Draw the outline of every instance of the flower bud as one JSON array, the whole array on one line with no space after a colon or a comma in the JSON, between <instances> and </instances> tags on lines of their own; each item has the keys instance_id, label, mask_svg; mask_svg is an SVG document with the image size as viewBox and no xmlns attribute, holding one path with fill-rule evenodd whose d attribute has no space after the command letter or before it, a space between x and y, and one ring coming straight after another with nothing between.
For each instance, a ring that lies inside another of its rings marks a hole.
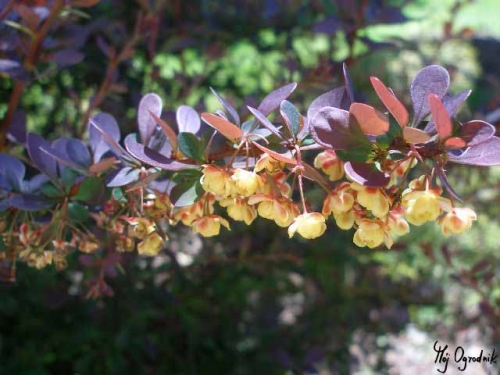
<instances>
[{"instance_id":1,"label":"flower bud","mask_svg":"<svg viewBox=\"0 0 500 375\"><path fill-rule=\"evenodd\" d=\"M475 212L468 208L458 208L454 207L451 212L449 212L439 220L439 224L444 235L448 236L452 234L459 234L464 232L470 229L472 225L472 221L477 220L477 216Z\"/></svg>"},{"instance_id":2,"label":"flower bud","mask_svg":"<svg viewBox=\"0 0 500 375\"><path fill-rule=\"evenodd\" d=\"M311 213L305 213L296 217L295 219L288 229L288 233L290 238L297 232L303 237L307 239L312 239L316 238L320 236L325 232L326 228L325 219L323 215L317 212Z\"/></svg>"}]
</instances>

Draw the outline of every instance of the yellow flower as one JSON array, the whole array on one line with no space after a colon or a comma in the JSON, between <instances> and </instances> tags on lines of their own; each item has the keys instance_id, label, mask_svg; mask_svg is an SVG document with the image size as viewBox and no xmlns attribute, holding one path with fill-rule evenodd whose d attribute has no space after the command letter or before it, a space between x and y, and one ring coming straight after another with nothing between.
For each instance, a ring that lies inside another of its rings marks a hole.
<instances>
[{"instance_id":1,"label":"yellow flower","mask_svg":"<svg viewBox=\"0 0 500 375\"><path fill-rule=\"evenodd\" d=\"M220 228L221 224L229 230L230 230L229 224L227 220L226 220L220 216L216 215L210 215L208 216L204 216L198 219L192 223L193 232L201 235L205 237L210 237L218 235L220 232Z\"/></svg>"},{"instance_id":2,"label":"yellow flower","mask_svg":"<svg viewBox=\"0 0 500 375\"><path fill-rule=\"evenodd\" d=\"M295 219L288 229L288 234L290 238L297 232L303 237L307 239L312 239L316 238L320 236L325 232L326 228L325 219L323 215L317 212L311 213L305 213L296 217Z\"/></svg>"},{"instance_id":3,"label":"yellow flower","mask_svg":"<svg viewBox=\"0 0 500 375\"><path fill-rule=\"evenodd\" d=\"M99 244L96 242L88 240L81 240L78 247L79 250L85 253L92 253L99 248Z\"/></svg>"},{"instance_id":4,"label":"yellow flower","mask_svg":"<svg viewBox=\"0 0 500 375\"><path fill-rule=\"evenodd\" d=\"M477 216L475 212L468 208L453 208L451 212L449 212L439 220L439 224L444 235L448 236L452 234L459 234L470 229L472 225L472 221L477 220Z\"/></svg>"},{"instance_id":5,"label":"yellow flower","mask_svg":"<svg viewBox=\"0 0 500 375\"><path fill-rule=\"evenodd\" d=\"M355 220L354 210L348 210L350 211L342 212L333 212L333 214L335 221L337 225L340 229L347 230L351 229L354 224Z\"/></svg>"},{"instance_id":6,"label":"yellow flower","mask_svg":"<svg viewBox=\"0 0 500 375\"><path fill-rule=\"evenodd\" d=\"M371 220L366 218L358 221L358 228L354 234L353 241L357 246L362 247L366 246L370 248L374 248L380 245L384 242L385 233L383 223L379 220Z\"/></svg>"},{"instance_id":7,"label":"yellow flower","mask_svg":"<svg viewBox=\"0 0 500 375\"><path fill-rule=\"evenodd\" d=\"M354 203L354 197L350 191L350 184L346 182L340 184L325 198L322 210L323 215L327 216L331 213L337 214L342 213L349 211L352 207Z\"/></svg>"},{"instance_id":8,"label":"yellow flower","mask_svg":"<svg viewBox=\"0 0 500 375\"><path fill-rule=\"evenodd\" d=\"M143 241L139 242L137 246L138 253L141 255L150 256L155 256L162 250L163 246L163 240L159 234L155 231L148 234L146 238L143 239Z\"/></svg>"},{"instance_id":9,"label":"yellow flower","mask_svg":"<svg viewBox=\"0 0 500 375\"><path fill-rule=\"evenodd\" d=\"M204 190L219 196L227 197L231 195L232 188L230 176L221 168L217 166L213 165L205 165L202 171L203 175L200 180L200 181Z\"/></svg>"},{"instance_id":10,"label":"yellow flower","mask_svg":"<svg viewBox=\"0 0 500 375\"><path fill-rule=\"evenodd\" d=\"M342 161L338 158L334 150L325 150L325 151L317 155L314 161L314 166L319 169L321 169L328 176L330 181L334 181L338 180L342 178L344 174L344 165Z\"/></svg>"},{"instance_id":11,"label":"yellow flower","mask_svg":"<svg viewBox=\"0 0 500 375\"><path fill-rule=\"evenodd\" d=\"M145 218L137 217L132 217L127 219L127 222L132 225L131 229L129 231L129 235L136 238L143 240L147 235L155 230L155 224L150 220Z\"/></svg>"},{"instance_id":12,"label":"yellow flower","mask_svg":"<svg viewBox=\"0 0 500 375\"><path fill-rule=\"evenodd\" d=\"M276 214L274 218L275 223L279 226L284 228L290 226L294 220L300 213L299 209L298 209L297 205L290 200L285 198L277 200L275 204ZM279 207L284 207L286 214L280 211Z\"/></svg>"},{"instance_id":13,"label":"yellow flower","mask_svg":"<svg viewBox=\"0 0 500 375\"><path fill-rule=\"evenodd\" d=\"M227 212L229 216L234 220L239 221L244 221L248 226L253 222L257 215L257 213L254 207L249 205L245 200L237 198L228 198L220 201L220 205L227 208Z\"/></svg>"},{"instance_id":14,"label":"yellow flower","mask_svg":"<svg viewBox=\"0 0 500 375\"><path fill-rule=\"evenodd\" d=\"M407 234L410 230L408 222L399 214L395 214L391 212L388 218L387 222L387 226L389 231L392 235L401 236Z\"/></svg>"},{"instance_id":15,"label":"yellow flower","mask_svg":"<svg viewBox=\"0 0 500 375\"><path fill-rule=\"evenodd\" d=\"M257 162L254 168L255 172L259 172L263 170L264 169L268 171L269 172L275 172L275 171L283 169L284 165L284 163L280 162L273 158L268 154L267 153L263 153Z\"/></svg>"},{"instance_id":16,"label":"yellow flower","mask_svg":"<svg viewBox=\"0 0 500 375\"><path fill-rule=\"evenodd\" d=\"M374 216L378 218L384 218L387 214L390 207L390 203L387 197L381 188L373 188L364 186L354 182L350 186L353 190L357 191L357 195L356 199L359 204L371 211Z\"/></svg>"},{"instance_id":17,"label":"yellow flower","mask_svg":"<svg viewBox=\"0 0 500 375\"><path fill-rule=\"evenodd\" d=\"M439 196L431 189L423 191L413 191L403 195L402 201L402 205L406 210L405 216L408 222L414 225L420 226L426 222L436 220L441 213Z\"/></svg>"},{"instance_id":18,"label":"yellow flower","mask_svg":"<svg viewBox=\"0 0 500 375\"><path fill-rule=\"evenodd\" d=\"M212 214L214 211L215 196L211 193L206 193L195 203L187 206L181 207L175 210L172 215L172 219L174 223L180 221L185 225L189 226L196 220L202 217L204 212L204 206L207 210L208 214Z\"/></svg>"},{"instance_id":19,"label":"yellow flower","mask_svg":"<svg viewBox=\"0 0 500 375\"><path fill-rule=\"evenodd\" d=\"M236 193L241 195L245 197L248 197L256 193L261 183L261 177L258 175L256 173L241 169L236 169L231 177Z\"/></svg>"}]
</instances>

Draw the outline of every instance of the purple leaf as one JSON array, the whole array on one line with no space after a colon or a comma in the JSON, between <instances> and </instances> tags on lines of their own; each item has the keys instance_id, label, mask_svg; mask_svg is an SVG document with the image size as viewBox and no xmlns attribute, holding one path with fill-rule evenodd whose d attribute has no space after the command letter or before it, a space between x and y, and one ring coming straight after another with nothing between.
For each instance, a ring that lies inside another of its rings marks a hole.
<instances>
[{"instance_id":1,"label":"purple leaf","mask_svg":"<svg viewBox=\"0 0 500 375\"><path fill-rule=\"evenodd\" d=\"M37 211L50 208L53 204L49 202L43 198L35 195L27 194L17 194L10 198L10 205L16 208L26 211Z\"/></svg>"},{"instance_id":2,"label":"purple leaf","mask_svg":"<svg viewBox=\"0 0 500 375\"><path fill-rule=\"evenodd\" d=\"M175 171L190 168L197 168L198 166L194 165L186 164L175 161L177 160L170 159L147 147L143 145L136 142L131 141L126 143L126 147L129 153L136 158L141 161L145 163L161 169Z\"/></svg>"},{"instance_id":3,"label":"purple leaf","mask_svg":"<svg viewBox=\"0 0 500 375\"><path fill-rule=\"evenodd\" d=\"M153 93L149 93L144 96L141 100L138 107L138 127L141 140L146 146L150 138L154 131L156 127L156 123L150 114L150 111L158 117L162 116L161 115L162 109L162 100L158 95Z\"/></svg>"},{"instance_id":4,"label":"purple leaf","mask_svg":"<svg viewBox=\"0 0 500 375\"><path fill-rule=\"evenodd\" d=\"M460 136L468 145L470 147L476 146L488 140L494 136L497 129L492 125L486 122L478 120L474 120L463 124L460 130Z\"/></svg>"},{"instance_id":5,"label":"purple leaf","mask_svg":"<svg viewBox=\"0 0 500 375\"><path fill-rule=\"evenodd\" d=\"M179 133L182 132L187 132L195 134L199 131L201 123L200 117L196 111L192 107L185 105L181 105L176 112L176 119Z\"/></svg>"},{"instance_id":6,"label":"purple leaf","mask_svg":"<svg viewBox=\"0 0 500 375\"><path fill-rule=\"evenodd\" d=\"M463 201L454 190L450 184L445 173L443 169L437 165L437 162L436 165L437 174L439 178L443 185L451 196L460 202L464 202Z\"/></svg>"},{"instance_id":7,"label":"purple leaf","mask_svg":"<svg viewBox=\"0 0 500 375\"><path fill-rule=\"evenodd\" d=\"M8 190L22 191L23 180L25 175L25 167L23 163L16 158L10 155L6 154L0 154L0 174L11 189Z\"/></svg>"},{"instance_id":8,"label":"purple leaf","mask_svg":"<svg viewBox=\"0 0 500 375\"><path fill-rule=\"evenodd\" d=\"M449 161L457 163L480 166L492 166L500 164L500 138L496 137L491 137L490 139L475 146L467 148L464 152L458 155L452 152L448 152Z\"/></svg>"},{"instance_id":9,"label":"purple leaf","mask_svg":"<svg viewBox=\"0 0 500 375\"><path fill-rule=\"evenodd\" d=\"M410 91L412 102L413 100L414 116L412 126L416 126L418 124L429 114L430 110L428 100L429 94L435 94L441 99L447 91L450 81L449 73L443 67L436 65L432 65L424 68L418 72L411 83Z\"/></svg>"},{"instance_id":10,"label":"purple leaf","mask_svg":"<svg viewBox=\"0 0 500 375\"><path fill-rule=\"evenodd\" d=\"M349 105L354 102L354 92L352 82L348 71L347 66L344 62L342 66L343 70L343 73L345 82L345 86L347 94L347 98L349 101Z\"/></svg>"},{"instance_id":11,"label":"purple leaf","mask_svg":"<svg viewBox=\"0 0 500 375\"><path fill-rule=\"evenodd\" d=\"M215 95L225 109L228 113L230 118L229 120L235 124L239 126L240 124L240 118L237 112L233 106L216 92L211 86L210 88L211 92ZM181 132L180 128L178 132Z\"/></svg>"},{"instance_id":12,"label":"purple leaf","mask_svg":"<svg viewBox=\"0 0 500 375\"><path fill-rule=\"evenodd\" d=\"M312 120L310 126L310 132L314 140L319 144L325 147L339 150L353 148L361 146L365 143L369 142L359 129L354 127L354 122L350 123L350 115L348 111L333 107L324 107L318 111Z\"/></svg>"},{"instance_id":13,"label":"purple leaf","mask_svg":"<svg viewBox=\"0 0 500 375\"><path fill-rule=\"evenodd\" d=\"M79 139L69 138L66 144L66 153L71 161L77 164L88 168L91 163L91 159L89 151L85 145Z\"/></svg>"},{"instance_id":14,"label":"purple leaf","mask_svg":"<svg viewBox=\"0 0 500 375\"><path fill-rule=\"evenodd\" d=\"M390 179L390 175L380 171L376 168L374 164L369 164L357 162L346 162L344 166L347 176L354 181L362 185L370 187L385 187L389 183Z\"/></svg>"},{"instance_id":15,"label":"purple leaf","mask_svg":"<svg viewBox=\"0 0 500 375\"><path fill-rule=\"evenodd\" d=\"M0 72L4 73L8 75L12 78L14 79L25 80L27 79L27 73L21 65L20 63L14 60L2 59L0 59Z\"/></svg>"},{"instance_id":16,"label":"purple leaf","mask_svg":"<svg viewBox=\"0 0 500 375\"><path fill-rule=\"evenodd\" d=\"M279 131L267 118L267 117L258 110L249 106L246 106L249 110L261 124L271 132L277 136L277 137L282 138L282 136Z\"/></svg>"},{"instance_id":17,"label":"purple leaf","mask_svg":"<svg viewBox=\"0 0 500 375\"><path fill-rule=\"evenodd\" d=\"M257 109L265 116L269 115L272 112L278 108L283 100L287 99L297 86L297 83L291 83L273 91L264 98L260 104Z\"/></svg>"},{"instance_id":18,"label":"purple leaf","mask_svg":"<svg viewBox=\"0 0 500 375\"><path fill-rule=\"evenodd\" d=\"M107 142L106 142L98 128L105 132L115 143L119 143L121 136L119 127L114 117L107 113L98 113L89 119L89 132L90 144L94 157L94 162L99 161L104 154L111 149ZM96 127L92 124L98 125Z\"/></svg>"},{"instance_id":19,"label":"purple leaf","mask_svg":"<svg viewBox=\"0 0 500 375\"><path fill-rule=\"evenodd\" d=\"M25 180L23 183L22 190L23 193L31 194L34 193L39 190L42 185L49 181L49 179L46 175L42 174L38 174L29 180Z\"/></svg>"},{"instance_id":20,"label":"purple leaf","mask_svg":"<svg viewBox=\"0 0 500 375\"><path fill-rule=\"evenodd\" d=\"M26 116L25 112L21 111L16 111L8 128L8 138L11 142L15 142L23 144L26 142Z\"/></svg>"},{"instance_id":21,"label":"purple leaf","mask_svg":"<svg viewBox=\"0 0 500 375\"><path fill-rule=\"evenodd\" d=\"M344 85L340 87L332 90L317 97L310 105L307 112L307 118L309 121L313 119L316 114L321 108L329 106L332 107L341 108L341 106L343 99L348 93Z\"/></svg>"},{"instance_id":22,"label":"purple leaf","mask_svg":"<svg viewBox=\"0 0 500 375\"><path fill-rule=\"evenodd\" d=\"M129 167L125 167L119 170L114 171L108 176L107 181L107 187L116 187L123 186L138 180L139 179L140 169L133 169Z\"/></svg>"},{"instance_id":23,"label":"purple leaf","mask_svg":"<svg viewBox=\"0 0 500 375\"><path fill-rule=\"evenodd\" d=\"M70 49L66 49L58 51L52 55L53 60L56 62L59 67L66 67L77 64L83 60L84 54L76 50Z\"/></svg>"},{"instance_id":24,"label":"purple leaf","mask_svg":"<svg viewBox=\"0 0 500 375\"><path fill-rule=\"evenodd\" d=\"M442 102L450 118L454 117L458 110L461 105L466 101L470 94L472 90L465 90L456 95L452 96L448 94L442 97ZM429 133L436 131L435 126L434 118L431 119L423 130Z\"/></svg>"},{"instance_id":25,"label":"purple leaf","mask_svg":"<svg viewBox=\"0 0 500 375\"><path fill-rule=\"evenodd\" d=\"M56 160L41 150L42 147L47 150L50 150L51 147L50 142L38 135L33 133L28 133L27 138L27 148L30 158L38 169L43 173L54 179L57 178L57 165Z\"/></svg>"}]
</instances>

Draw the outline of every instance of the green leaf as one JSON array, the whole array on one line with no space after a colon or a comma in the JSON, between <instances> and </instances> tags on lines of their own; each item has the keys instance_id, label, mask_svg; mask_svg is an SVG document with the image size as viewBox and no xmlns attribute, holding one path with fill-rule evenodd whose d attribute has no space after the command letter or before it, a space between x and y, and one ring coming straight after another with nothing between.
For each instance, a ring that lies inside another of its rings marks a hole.
<instances>
[{"instance_id":1,"label":"green leaf","mask_svg":"<svg viewBox=\"0 0 500 375\"><path fill-rule=\"evenodd\" d=\"M102 200L103 196L106 192L106 188L103 183L99 178L86 178L80 185L77 192L72 199L82 201L88 204L98 204Z\"/></svg>"},{"instance_id":2,"label":"green leaf","mask_svg":"<svg viewBox=\"0 0 500 375\"><path fill-rule=\"evenodd\" d=\"M170 198L175 207L182 207L190 205L198 201L201 197L204 191L199 180L195 182L188 182L179 184L175 186L172 190L170 194Z\"/></svg>"},{"instance_id":3,"label":"green leaf","mask_svg":"<svg viewBox=\"0 0 500 375\"><path fill-rule=\"evenodd\" d=\"M296 136L300 129L301 121L301 116L297 108L293 104L286 100L284 100L281 104L280 108L280 112L287 126L290 130L293 135Z\"/></svg>"},{"instance_id":4,"label":"green leaf","mask_svg":"<svg viewBox=\"0 0 500 375\"><path fill-rule=\"evenodd\" d=\"M68 213L70 220L74 223L82 222L88 219L89 215L88 209L79 203L75 202L70 202L68 205Z\"/></svg>"},{"instance_id":5,"label":"green leaf","mask_svg":"<svg viewBox=\"0 0 500 375\"><path fill-rule=\"evenodd\" d=\"M396 120L390 113L389 115L389 128L387 133L379 136L376 138L376 142L383 148L386 148L390 146L395 138L400 137L402 137L402 129L401 127Z\"/></svg>"},{"instance_id":6,"label":"green leaf","mask_svg":"<svg viewBox=\"0 0 500 375\"><path fill-rule=\"evenodd\" d=\"M63 184L63 186L66 192L69 192L73 186L77 177L79 176L79 174L70 168L66 167L67 168L64 168L61 175L61 179Z\"/></svg>"},{"instance_id":7,"label":"green leaf","mask_svg":"<svg viewBox=\"0 0 500 375\"><path fill-rule=\"evenodd\" d=\"M59 198L63 196L64 196L64 192L63 192L58 188L51 183L50 182L41 186L41 190L42 194L50 198Z\"/></svg>"},{"instance_id":8,"label":"green leaf","mask_svg":"<svg viewBox=\"0 0 500 375\"><path fill-rule=\"evenodd\" d=\"M194 180L199 180L202 175L201 170L195 169L184 169L186 170L182 170L175 174L172 178L173 181L179 184L185 182L190 182L194 183L196 181Z\"/></svg>"},{"instance_id":9,"label":"green leaf","mask_svg":"<svg viewBox=\"0 0 500 375\"><path fill-rule=\"evenodd\" d=\"M119 187L116 187L112 189L112 195L114 199L120 202L126 202L127 200L123 192L123 189Z\"/></svg>"},{"instance_id":10,"label":"green leaf","mask_svg":"<svg viewBox=\"0 0 500 375\"><path fill-rule=\"evenodd\" d=\"M373 154L370 148L361 147L359 148L354 148L346 150L337 150L335 151L337 155L341 160L346 161L361 162L365 162L372 158Z\"/></svg>"},{"instance_id":11,"label":"green leaf","mask_svg":"<svg viewBox=\"0 0 500 375\"><path fill-rule=\"evenodd\" d=\"M185 132L181 132L178 136L178 146L182 153L186 156L194 160L199 161L203 161L203 148L201 147L201 143L194 134Z\"/></svg>"}]
</instances>

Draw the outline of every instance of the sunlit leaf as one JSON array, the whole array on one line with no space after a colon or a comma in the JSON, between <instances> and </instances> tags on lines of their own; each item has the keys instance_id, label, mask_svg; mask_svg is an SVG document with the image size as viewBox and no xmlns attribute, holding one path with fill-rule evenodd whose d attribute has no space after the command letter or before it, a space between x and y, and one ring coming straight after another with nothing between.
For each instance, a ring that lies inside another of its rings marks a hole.
<instances>
[{"instance_id":1,"label":"sunlit leaf","mask_svg":"<svg viewBox=\"0 0 500 375\"><path fill-rule=\"evenodd\" d=\"M354 162L346 162L344 166L345 172L350 179L362 185L370 187L385 187L389 183L390 179L390 175L380 171L375 166L375 164L370 164Z\"/></svg>"},{"instance_id":2,"label":"sunlit leaf","mask_svg":"<svg viewBox=\"0 0 500 375\"><path fill-rule=\"evenodd\" d=\"M156 127L156 121L151 117L150 113L152 113L159 117L161 116L162 108L162 101L160 97L156 94L152 93L147 93L141 100L138 107L138 113L137 117L139 133L143 144L148 145L149 140L153 133Z\"/></svg>"},{"instance_id":3,"label":"sunlit leaf","mask_svg":"<svg viewBox=\"0 0 500 375\"><path fill-rule=\"evenodd\" d=\"M394 117L402 128L408 124L409 116L408 112L404 106L396 97L385 85L381 80L376 77L370 77L370 80L378 96L387 109Z\"/></svg>"},{"instance_id":4,"label":"sunlit leaf","mask_svg":"<svg viewBox=\"0 0 500 375\"><path fill-rule=\"evenodd\" d=\"M431 111L433 120L434 120L438 135L441 140L448 138L452 133L452 125L451 120L445 108L440 99L437 95L433 94L429 94L428 98L429 102L429 106Z\"/></svg>"},{"instance_id":5,"label":"sunlit leaf","mask_svg":"<svg viewBox=\"0 0 500 375\"><path fill-rule=\"evenodd\" d=\"M235 125L228 121L222 118L209 113L203 113L201 117L208 124L228 139L234 142L242 137L243 133L241 129Z\"/></svg>"},{"instance_id":6,"label":"sunlit leaf","mask_svg":"<svg viewBox=\"0 0 500 375\"><path fill-rule=\"evenodd\" d=\"M265 116L269 115L273 111L278 108L283 100L287 99L297 86L296 82L286 85L275 90L269 94L264 98L260 104L257 109Z\"/></svg>"},{"instance_id":7,"label":"sunlit leaf","mask_svg":"<svg viewBox=\"0 0 500 375\"><path fill-rule=\"evenodd\" d=\"M385 134L389 129L389 121L387 117L383 114L379 112L372 107L362 103L352 103L349 110L350 113L354 118L364 134L369 135L376 135L374 136Z\"/></svg>"}]
</instances>

